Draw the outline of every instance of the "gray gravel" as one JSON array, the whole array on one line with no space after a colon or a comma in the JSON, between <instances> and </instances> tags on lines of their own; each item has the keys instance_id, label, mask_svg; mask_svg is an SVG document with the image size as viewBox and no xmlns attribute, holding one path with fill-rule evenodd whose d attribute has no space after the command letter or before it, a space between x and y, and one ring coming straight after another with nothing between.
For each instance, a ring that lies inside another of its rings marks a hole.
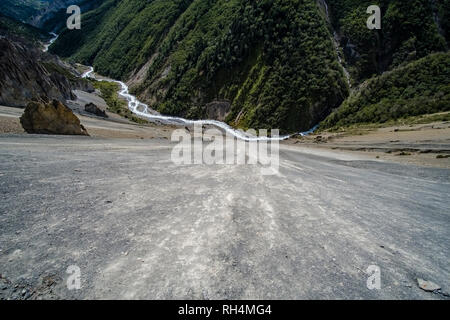
<instances>
[{"instance_id":1,"label":"gray gravel","mask_svg":"<svg viewBox=\"0 0 450 320\"><path fill-rule=\"evenodd\" d=\"M170 161L171 144L165 140L103 140L85 137L2 135L0 139L0 299L112 298L117 299L376 299L445 299L450 289L450 178L450 170L423 168L359 159L332 153L320 153L304 148L282 147L280 173L273 176L262 176L258 166L176 166ZM370 290L365 286L368 276L365 272L369 265L378 265L381 271L381 290ZM68 290L66 268L75 264L81 269L81 290ZM442 288L438 293L427 292L418 288L417 277L434 282Z\"/></svg>"}]
</instances>

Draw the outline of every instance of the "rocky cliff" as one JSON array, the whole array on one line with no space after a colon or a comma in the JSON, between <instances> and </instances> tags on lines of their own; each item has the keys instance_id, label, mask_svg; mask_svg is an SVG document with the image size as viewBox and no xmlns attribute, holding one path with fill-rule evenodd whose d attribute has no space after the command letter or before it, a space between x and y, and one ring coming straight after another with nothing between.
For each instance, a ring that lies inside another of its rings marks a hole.
<instances>
[{"instance_id":1,"label":"rocky cliff","mask_svg":"<svg viewBox=\"0 0 450 320\"><path fill-rule=\"evenodd\" d=\"M49 54L43 53L38 49L24 42L14 41L3 36L0 36L0 105L20 107L25 107L32 98L44 96L62 101L76 98L71 90L78 89L89 91L93 89L90 83L86 80L77 78L77 72L54 56Z\"/></svg>"}]
</instances>

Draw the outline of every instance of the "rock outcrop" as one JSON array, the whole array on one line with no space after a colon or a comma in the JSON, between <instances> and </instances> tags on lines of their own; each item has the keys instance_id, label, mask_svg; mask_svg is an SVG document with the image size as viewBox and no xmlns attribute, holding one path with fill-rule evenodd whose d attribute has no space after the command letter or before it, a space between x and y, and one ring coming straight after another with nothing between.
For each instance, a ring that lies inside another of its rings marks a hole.
<instances>
[{"instance_id":1,"label":"rock outcrop","mask_svg":"<svg viewBox=\"0 0 450 320\"><path fill-rule=\"evenodd\" d=\"M107 118L107 116L105 110L100 109L98 106L93 103L89 103L85 105L85 111L96 115L102 117Z\"/></svg>"},{"instance_id":2,"label":"rock outcrop","mask_svg":"<svg viewBox=\"0 0 450 320\"><path fill-rule=\"evenodd\" d=\"M85 128L81 124L79 119L73 114L72 110L57 100L48 101L50 100L43 98L42 99L33 101L28 104L23 115L20 119L20 121L24 129L27 133L44 134L78 135L89 135Z\"/></svg>"},{"instance_id":3,"label":"rock outcrop","mask_svg":"<svg viewBox=\"0 0 450 320\"><path fill-rule=\"evenodd\" d=\"M222 100L224 101L214 101L207 104L206 105L206 110L207 118L210 119L216 119L222 121L224 121L226 117L231 109L231 105L230 101Z\"/></svg>"},{"instance_id":4,"label":"rock outcrop","mask_svg":"<svg viewBox=\"0 0 450 320\"><path fill-rule=\"evenodd\" d=\"M71 90L78 89L89 91L94 90L91 84L85 79L78 78L77 74L56 57L49 54L45 54L35 47L28 44L0 36L0 105L19 107L24 107L34 98L44 96L64 102L68 100L76 98Z\"/></svg>"}]
</instances>

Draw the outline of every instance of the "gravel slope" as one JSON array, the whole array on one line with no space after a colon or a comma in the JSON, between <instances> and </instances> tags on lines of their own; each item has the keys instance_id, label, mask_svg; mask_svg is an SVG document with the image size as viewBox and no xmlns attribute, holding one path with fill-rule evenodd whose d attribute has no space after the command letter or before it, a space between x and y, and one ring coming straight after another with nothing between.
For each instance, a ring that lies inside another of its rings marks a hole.
<instances>
[{"instance_id":1,"label":"gravel slope","mask_svg":"<svg viewBox=\"0 0 450 320\"><path fill-rule=\"evenodd\" d=\"M0 251L0 298L24 299L63 298L164 299L168 298L231 299L392 299L445 299L445 295L425 292L418 288L415 278L420 277L440 285L444 293L450 292L450 210L450 170L417 167L369 160L361 156L282 145L279 175L263 176L258 166L176 166L170 161L171 144L165 139L139 140L17 135L0 135L0 141ZM381 267L381 290L367 290L365 271L370 264ZM81 289L71 291L66 288L66 268L76 264L81 270Z\"/></svg>"}]
</instances>

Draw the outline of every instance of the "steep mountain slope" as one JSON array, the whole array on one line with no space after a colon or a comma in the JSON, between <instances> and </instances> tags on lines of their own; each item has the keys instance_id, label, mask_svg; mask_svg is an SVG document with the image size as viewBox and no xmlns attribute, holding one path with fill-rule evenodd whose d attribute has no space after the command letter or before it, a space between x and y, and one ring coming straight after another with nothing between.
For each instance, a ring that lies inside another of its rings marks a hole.
<instances>
[{"instance_id":1,"label":"steep mountain slope","mask_svg":"<svg viewBox=\"0 0 450 320\"><path fill-rule=\"evenodd\" d=\"M10 38L19 37L27 40L37 45L41 42L45 42L50 39L50 35L46 32L42 30L32 26L13 19L0 14L0 35L6 36Z\"/></svg>"},{"instance_id":2,"label":"steep mountain slope","mask_svg":"<svg viewBox=\"0 0 450 320\"><path fill-rule=\"evenodd\" d=\"M104 0L2 0L0 3L0 11L4 15L14 19L31 25L38 28L42 29L47 32L56 32L65 26L66 20L68 16L65 10L71 5L79 5L83 13L98 6Z\"/></svg>"},{"instance_id":3,"label":"steep mountain slope","mask_svg":"<svg viewBox=\"0 0 450 320\"><path fill-rule=\"evenodd\" d=\"M5 37L0 35L0 105L19 107L24 107L31 99L43 96L53 99L59 100L63 102L67 99L74 99L75 97L72 92L73 89L93 90L92 86L87 80L79 78L75 71L55 57L51 55L42 53L42 51L28 43L13 41Z\"/></svg>"},{"instance_id":4,"label":"steep mountain slope","mask_svg":"<svg viewBox=\"0 0 450 320\"><path fill-rule=\"evenodd\" d=\"M448 53L450 0L437 1L433 0L407 0L378 1L382 12L382 30L370 30L362 27L368 15L364 14L371 1L361 0L328 0L328 8L332 24L336 32L336 38L340 41L355 89L347 100L321 124L321 128L337 128L354 124L367 123L380 123L401 118L450 110L450 54ZM444 52L439 55L432 52Z\"/></svg>"},{"instance_id":5,"label":"steep mountain slope","mask_svg":"<svg viewBox=\"0 0 450 320\"><path fill-rule=\"evenodd\" d=\"M48 7L50 1L40 0L2 0L0 3L0 12L4 15L15 19L16 20L24 22L30 17L37 14L39 11L44 10Z\"/></svg>"},{"instance_id":6,"label":"steep mountain slope","mask_svg":"<svg viewBox=\"0 0 450 320\"><path fill-rule=\"evenodd\" d=\"M102 74L128 81L132 90L141 99L162 113L194 118L210 118L223 119L231 125L243 128L280 128L285 132L309 129L323 119L341 104L349 94L347 83L335 45L336 40L343 50L343 64L350 70L352 86L356 87L366 80L433 53L448 50L448 16L449 0L382 0L378 2L382 10L382 30L367 30L367 7L373 3L369 0L151 0L104 0L99 7L84 14L82 31L65 30L51 50L61 56L92 65Z\"/></svg>"},{"instance_id":7,"label":"steep mountain slope","mask_svg":"<svg viewBox=\"0 0 450 320\"><path fill-rule=\"evenodd\" d=\"M334 112L321 123L321 128L337 128L358 123L380 123L405 117L445 111L450 111L450 52L433 54L383 74L367 81L344 102L341 107Z\"/></svg>"},{"instance_id":8,"label":"steep mountain slope","mask_svg":"<svg viewBox=\"0 0 450 320\"><path fill-rule=\"evenodd\" d=\"M308 129L324 118L333 108L338 106L348 94L348 88L333 45L332 36L325 19L315 1L305 0L173 0L169 1L161 0L146 1L138 0L106 0L101 6L83 16L83 27L81 31L64 31L51 50L60 55L93 65L102 74L131 81L134 90L141 98L163 113L198 118L213 114L227 114L226 120L232 125L257 128L280 128L290 132Z\"/></svg>"},{"instance_id":9,"label":"steep mountain slope","mask_svg":"<svg viewBox=\"0 0 450 320\"><path fill-rule=\"evenodd\" d=\"M447 50L448 32L450 5L450 0L380 0L375 2L371 0L327 0L332 23L344 52L353 81L357 83L400 65L424 57L432 52L443 51ZM366 12L368 5L377 4L381 7L382 19L381 30L370 30L365 27L368 16Z\"/></svg>"},{"instance_id":10,"label":"steep mountain slope","mask_svg":"<svg viewBox=\"0 0 450 320\"><path fill-rule=\"evenodd\" d=\"M49 5L45 9L41 10L34 15L28 18L26 22L49 32L54 32L59 33L61 29L65 28L67 19L69 16L66 11L70 5L75 5L79 6L82 12L86 12L95 8L99 6L104 0L49 0Z\"/></svg>"}]
</instances>

